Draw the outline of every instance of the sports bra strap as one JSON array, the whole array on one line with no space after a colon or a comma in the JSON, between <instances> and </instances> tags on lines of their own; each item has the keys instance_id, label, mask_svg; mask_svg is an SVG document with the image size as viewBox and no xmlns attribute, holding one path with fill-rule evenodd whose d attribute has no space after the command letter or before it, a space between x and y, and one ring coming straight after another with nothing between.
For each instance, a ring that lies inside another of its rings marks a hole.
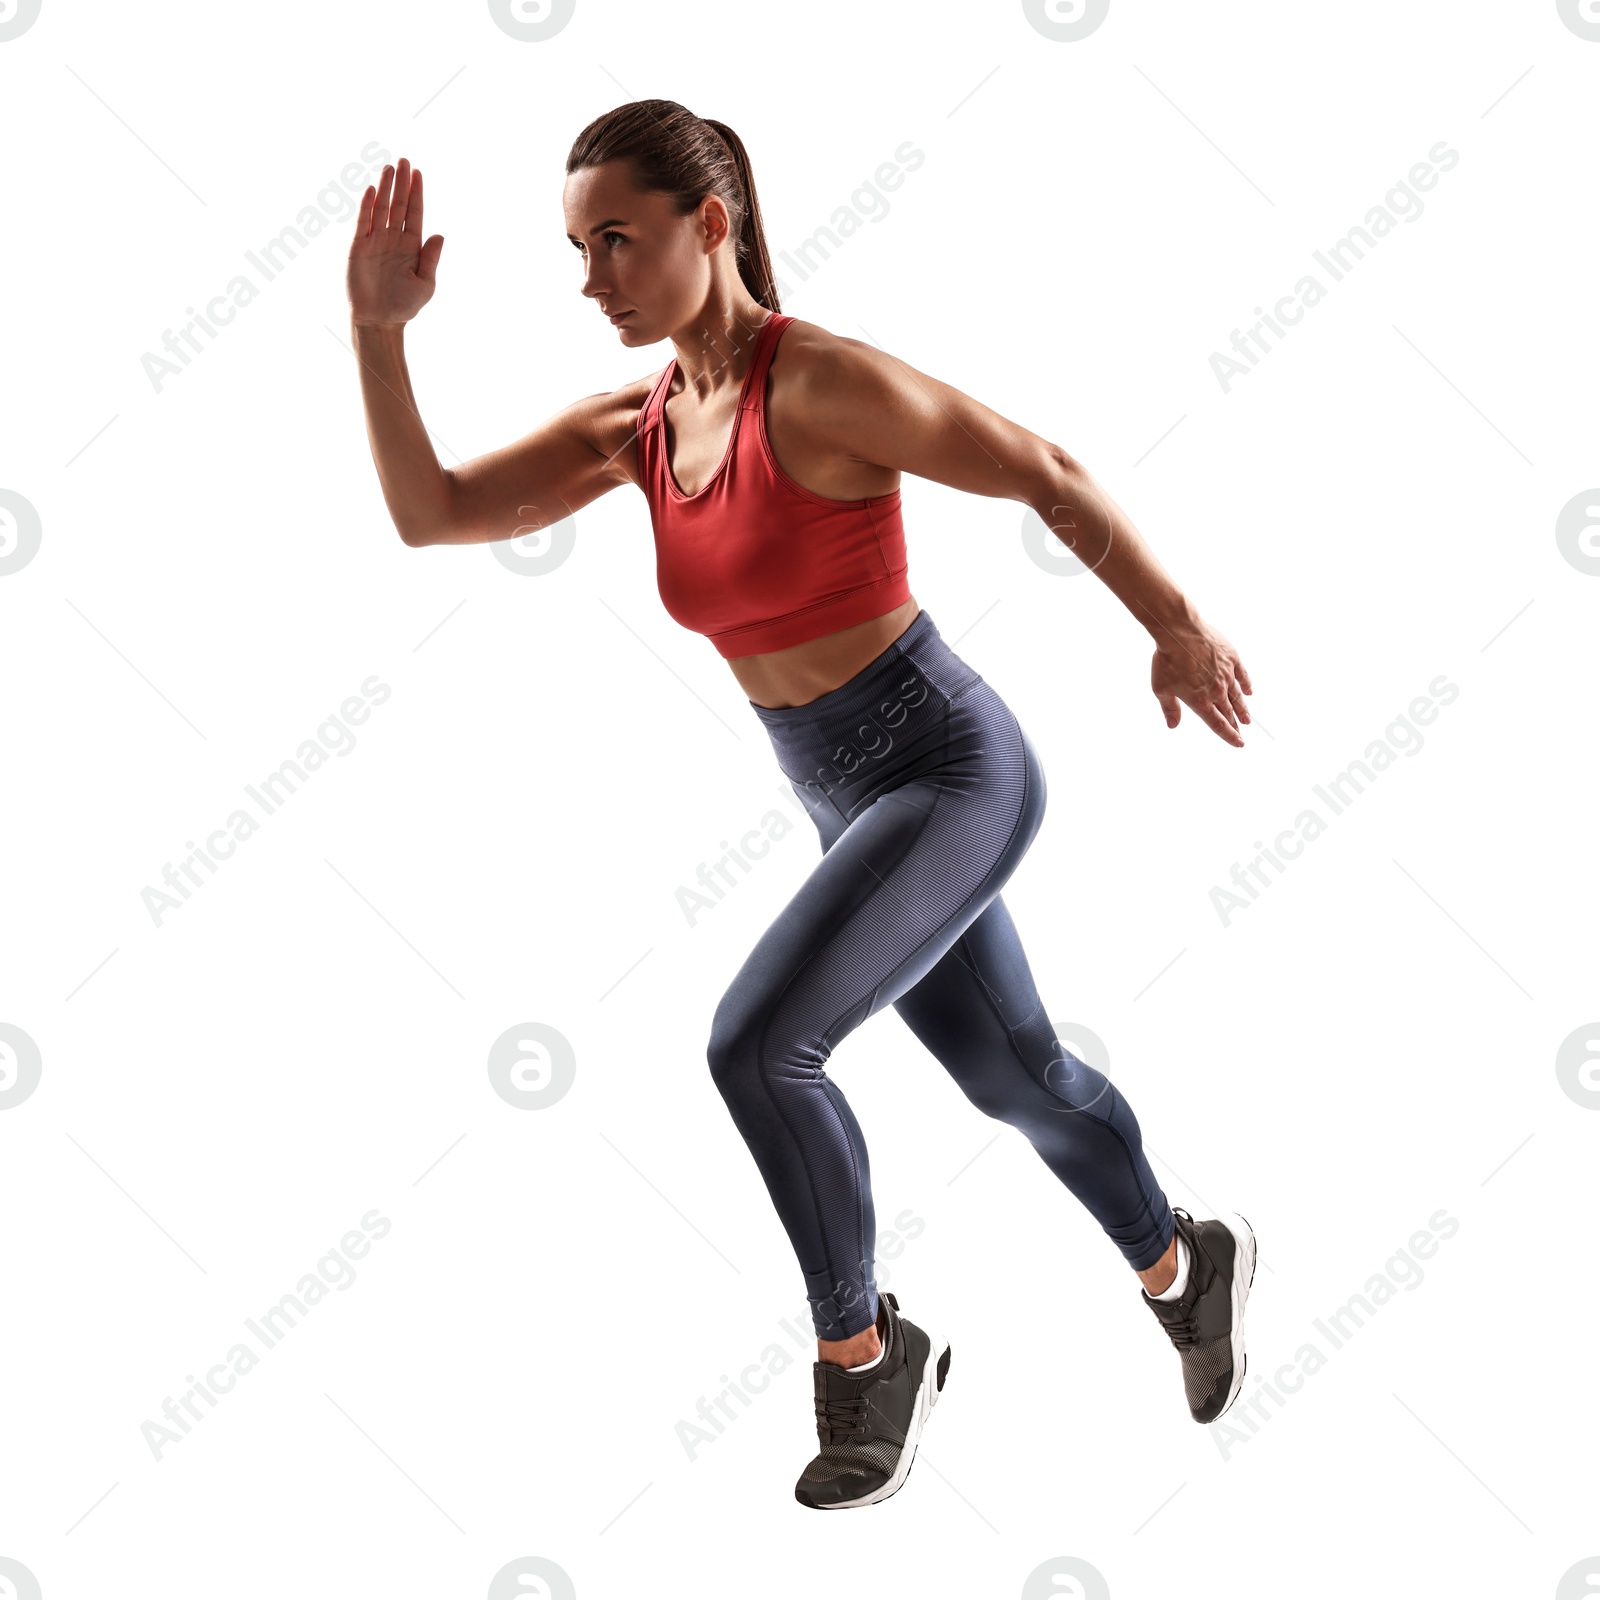
<instances>
[{"instance_id":1,"label":"sports bra strap","mask_svg":"<svg viewBox=\"0 0 1600 1600\"><path fill-rule=\"evenodd\" d=\"M795 318L774 312L761 327L757 335L758 347L747 381L746 391L741 410L758 410L764 402L766 374L775 353L778 333Z\"/></svg>"},{"instance_id":2,"label":"sports bra strap","mask_svg":"<svg viewBox=\"0 0 1600 1600\"><path fill-rule=\"evenodd\" d=\"M638 427L640 434L659 420L663 412L665 392L674 371L675 358L667 363L654 386L638 418Z\"/></svg>"}]
</instances>

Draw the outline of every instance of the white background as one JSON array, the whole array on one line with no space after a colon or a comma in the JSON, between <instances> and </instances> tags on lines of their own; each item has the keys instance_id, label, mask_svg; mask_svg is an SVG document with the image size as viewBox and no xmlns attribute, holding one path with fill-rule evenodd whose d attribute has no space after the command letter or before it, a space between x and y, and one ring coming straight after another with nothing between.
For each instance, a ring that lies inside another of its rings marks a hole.
<instances>
[{"instance_id":1,"label":"white background","mask_svg":"<svg viewBox=\"0 0 1600 1600\"><path fill-rule=\"evenodd\" d=\"M0 583L4 861L0 1021L38 1046L39 1086L1 1115L0 1550L44 1595L480 1595L519 1557L555 1563L578 1595L1098 1594L1048 1562L1089 1563L1110 1595L1579 1594L1562 1574L1595 1554L1592 1179L1600 1112L1557 1081L1560 1042L1596 1021L1593 654L1600 580L1562 557L1556 516L1597 482L1594 117L1600 56L1554 5L1126 4L1081 42L1049 40L1017 4L778 8L585 1L552 39L517 42L483 6L45 6L0 52L6 191L0 485L37 509L40 550ZM831 1066L868 1134L880 1229L908 1210L924 1225L880 1270L909 1315L952 1340L952 1375L903 1493L823 1524L791 1492L815 1445L799 1268L704 1061L716 999L818 855L805 819L692 927L675 894L786 793L762 730L718 655L659 606L645 502L628 488L579 512L572 557L543 577L513 573L488 546L405 548L383 509L345 323L343 214L264 287L244 256L295 223L370 142L425 169L441 286L406 342L420 407L448 466L508 442L574 399L660 369L671 349L627 350L584 299L560 207L565 152L585 122L626 99L661 96L731 124L749 145L774 257L827 225L907 139L927 158L809 280L788 270L787 312L886 349L1072 451L1113 495L1255 679L1246 749L1231 749L1189 713L1169 732L1148 686L1151 640L1097 579L1045 571L1026 554L1023 507L904 479L913 594L1030 730L1051 784L1044 829L1006 892L1059 1036L1098 1035L1173 1204L1247 1214L1263 1252L1248 1316L1251 1394L1442 1209L1460 1226L1403 1289L1241 1444L1189 1421L1178 1363L1119 1254L1015 1132L980 1117L889 1009L842 1043ZM1460 162L1230 393L1208 363L1443 140ZM140 897L375 674L393 691L326 765L158 927ZM1209 897L1444 674L1460 694L1286 872L1225 927ZM572 1090L543 1110L514 1109L485 1070L493 1040L527 1022L558 1030L577 1058ZM273 1350L246 1331L376 1208L389 1230ZM140 359L242 271L261 293L157 392ZM241 1340L260 1363L157 1460L141 1429ZM774 1343L792 1362L691 1460L676 1427Z\"/></svg>"}]
</instances>

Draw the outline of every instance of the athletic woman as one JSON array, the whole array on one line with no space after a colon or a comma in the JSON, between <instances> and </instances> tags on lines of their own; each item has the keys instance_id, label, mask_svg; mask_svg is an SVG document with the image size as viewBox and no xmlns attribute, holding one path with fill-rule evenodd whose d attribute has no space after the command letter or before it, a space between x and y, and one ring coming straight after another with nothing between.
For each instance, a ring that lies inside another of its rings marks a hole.
<instances>
[{"instance_id":1,"label":"athletic woman","mask_svg":"<svg viewBox=\"0 0 1600 1600\"><path fill-rule=\"evenodd\" d=\"M675 621L711 639L770 738L778 765L818 828L823 856L736 973L710 1023L708 1065L798 1256L818 1340L813 1394L820 1449L794 1487L802 1505L832 1509L877 1503L900 1488L949 1367L950 1346L911 1321L874 1281L874 1210L863 1131L825 1065L861 1022L890 1004L980 1110L1019 1129L1124 1256L1180 1355L1190 1415L1204 1424L1226 1411L1245 1376L1242 1315L1254 1268L1255 1239L1242 1217L1196 1220L1169 1204L1147 1161L1133 1110L1106 1077L1057 1042L1001 891L1040 828L1047 791L1037 752L1004 700L949 644L909 591L899 485L901 472L1032 506L1049 526L1073 525L1079 554L1155 639L1151 687L1171 728L1185 704L1221 738L1239 747L1251 681L1234 647L1199 616L1120 511L1068 452L879 349L780 313L748 156L737 135L669 100L626 103L586 126L567 155L563 208L584 295L630 350L672 341L667 367L571 405L513 444L446 470L416 411L402 348L403 327L433 295L443 236L424 237L422 176L403 158L364 193L347 276L371 448L388 511L407 546L500 540L560 520L624 483L643 490L653 523L659 596Z\"/></svg>"}]
</instances>

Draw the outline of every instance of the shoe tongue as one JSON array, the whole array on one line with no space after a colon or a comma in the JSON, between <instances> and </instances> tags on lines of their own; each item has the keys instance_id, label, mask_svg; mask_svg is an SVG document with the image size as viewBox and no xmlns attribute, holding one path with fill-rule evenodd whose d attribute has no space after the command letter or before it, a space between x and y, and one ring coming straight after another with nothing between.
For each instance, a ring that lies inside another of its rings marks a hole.
<instances>
[{"instance_id":1,"label":"shoe tongue","mask_svg":"<svg viewBox=\"0 0 1600 1600\"><path fill-rule=\"evenodd\" d=\"M1146 1301L1160 1320L1165 1323L1173 1323L1181 1321L1193 1315L1197 1301L1192 1281L1177 1299L1169 1301L1162 1301L1146 1295Z\"/></svg>"},{"instance_id":2,"label":"shoe tongue","mask_svg":"<svg viewBox=\"0 0 1600 1600\"><path fill-rule=\"evenodd\" d=\"M863 1381L875 1377L877 1372L862 1374L850 1374L842 1368L827 1362L816 1362L814 1366L814 1398L817 1403L842 1401L854 1399L863 1391Z\"/></svg>"}]
</instances>

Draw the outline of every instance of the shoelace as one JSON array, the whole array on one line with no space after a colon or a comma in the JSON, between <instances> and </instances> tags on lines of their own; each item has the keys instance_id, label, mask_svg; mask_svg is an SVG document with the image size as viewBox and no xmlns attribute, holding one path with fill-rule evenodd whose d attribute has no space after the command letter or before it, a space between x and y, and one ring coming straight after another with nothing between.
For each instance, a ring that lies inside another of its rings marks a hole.
<instances>
[{"instance_id":1,"label":"shoelace","mask_svg":"<svg viewBox=\"0 0 1600 1600\"><path fill-rule=\"evenodd\" d=\"M1169 1320L1164 1316L1160 1317L1173 1345L1181 1349L1194 1346L1199 1342L1197 1323L1199 1299L1197 1294L1187 1314ZM1182 1217L1193 1227L1193 1219L1187 1211L1180 1207L1173 1207L1174 1215ZM1194 1247L1190 1246L1190 1273L1192 1281L1195 1270L1193 1263ZM1185 1292L1193 1293L1192 1282Z\"/></svg>"},{"instance_id":2,"label":"shoelace","mask_svg":"<svg viewBox=\"0 0 1600 1600\"><path fill-rule=\"evenodd\" d=\"M868 1431L867 1407L868 1403L866 1394L843 1398L814 1399L814 1408L819 1430L826 1443L838 1443L853 1437L865 1437ZM835 1433L843 1433L844 1439L833 1438Z\"/></svg>"},{"instance_id":3,"label":"shoelace","mask_svg":"<svg viewBox=\"0 0 1600 1600\"><path fill-rule=\"evenodd\" d=\"M1198 1301L1187 1315L1169 1322L1164 1320L1164 1325L1173 1344L1181 1349L1195 1345L1198 1341L1197 1315Z\"/></svg>"}]
</instances>

